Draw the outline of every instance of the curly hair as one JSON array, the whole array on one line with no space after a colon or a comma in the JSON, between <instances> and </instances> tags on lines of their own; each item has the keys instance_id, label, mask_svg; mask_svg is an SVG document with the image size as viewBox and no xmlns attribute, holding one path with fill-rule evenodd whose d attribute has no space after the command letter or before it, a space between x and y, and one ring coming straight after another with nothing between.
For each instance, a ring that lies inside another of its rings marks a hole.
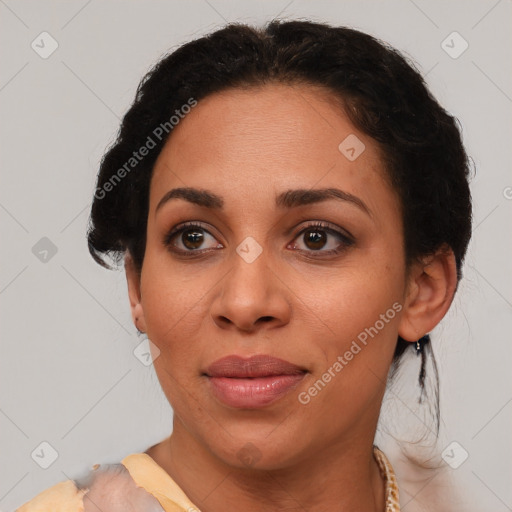
<instances>
[{"instance_id":1,"label":"curly hair","mask_svg":"<svg viewBox=\"0 0 512 512\"><path fill-rule=\"evenodd\" d=\"M432 253L446 245L452 249L456 260L458 281L462 275L462 265L471 234L472 211L469 184L469 159L463 146L457 120L443 109L429 91L421 75L412 63L393 47L365 33L347 27L334 27L324 23L274 20L261 29L234 22L210 34L185 44L163 58L146 74L139 85L134 102L123 118L117 138L102 159L91 213L88 237L89 249L95 261L108 268L106 256L119 263L125 251L129 251L139 272L142 267L145 251L150 182L155 161L172 131L154 141L155 146L143 160L137 161L135 170L123 173L123 178L113 181L137 148L142 147L157 127L168 123L169 118L192 98L197 101L213 93L232 88L245 88L273 83L319 85L330 91L337 98L354 126L378 142L384 156L386 173L400 199L407 266L415 259ZM399 337L393 359L395 371L405 349L412 345ZM429 343L423 354L419 381L423 392L425 353L432 353Z\"/></svg>"}]
</instances>

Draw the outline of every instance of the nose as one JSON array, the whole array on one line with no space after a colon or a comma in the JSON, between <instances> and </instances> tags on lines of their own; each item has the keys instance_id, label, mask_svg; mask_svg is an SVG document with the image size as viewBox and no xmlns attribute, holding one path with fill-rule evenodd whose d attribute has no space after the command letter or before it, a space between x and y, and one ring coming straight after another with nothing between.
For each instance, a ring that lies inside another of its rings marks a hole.
<instances>
[{"instance_id":1,"label":"nose","mask_svg":"<svg viewBox=\"0 0 512 512\"><path fill-rule=\"evenodd\" d=\"M221 281L220 290L212 303L211 312L212 317L217 326L225 330L234 330L250 332L282 326L288 323L291 315L290 296L289 289L279 276L277 270L272 267L272 263L263 250L261 254L253 261L245 259L236 252L233 256L233 264L232 268Z\"/></svg>"}]
</instances>

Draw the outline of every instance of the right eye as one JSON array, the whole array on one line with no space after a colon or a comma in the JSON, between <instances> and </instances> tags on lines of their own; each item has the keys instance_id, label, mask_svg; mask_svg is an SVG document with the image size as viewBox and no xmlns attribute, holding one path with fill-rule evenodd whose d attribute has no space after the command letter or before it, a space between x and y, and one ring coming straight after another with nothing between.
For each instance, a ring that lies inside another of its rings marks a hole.
<instances>
[{"instance_id":1,"label":"right eye","mask_svg":"<svg viewBox=\"0 0 512 512\"><path fill-rule=\"evenodd\" d=\"M170 233L166 234L163 241L164 245L172 251L186 255L201 254L210 250L223 248L223 246L212 236L201 224L193 222L188 222L179 225L172 229ZM207 243L209 237L212 241L209 248L199 249L203 244Z\"/></svg>"}]
</instances>

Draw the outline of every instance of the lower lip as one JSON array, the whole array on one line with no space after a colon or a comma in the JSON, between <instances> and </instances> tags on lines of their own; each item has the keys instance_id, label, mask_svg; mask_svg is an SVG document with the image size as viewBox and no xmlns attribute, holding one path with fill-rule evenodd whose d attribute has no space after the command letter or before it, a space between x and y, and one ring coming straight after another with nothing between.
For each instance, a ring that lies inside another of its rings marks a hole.
<instances>
[{"instance_id":1,"label":"lower lip","mask_svg":"<svg viewBox=\"0 0 512 512\"><path fill-rule=\"evenodd\" d=\"M303 378L305 374L296 374L292 375L279 375L256 378L237 378L215 377L207 377L211 384L213 393L220 401L229 406L239 408L246 408L253 409L263 407L281 398L298 385Z\"/></svg>"}]
</instances>

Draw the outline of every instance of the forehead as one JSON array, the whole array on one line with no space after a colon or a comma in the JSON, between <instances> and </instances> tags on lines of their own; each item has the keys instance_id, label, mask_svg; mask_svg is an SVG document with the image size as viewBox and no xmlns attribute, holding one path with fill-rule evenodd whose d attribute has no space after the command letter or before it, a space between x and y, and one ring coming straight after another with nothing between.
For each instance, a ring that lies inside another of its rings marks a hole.
<instances>
[{"instance_id":1,"label":"forehead","mask_svg":"<svg viewBox=\"0 0 512 512\"><path fill-rule=\"evenodd\" d=\"M382 197L371 197L373 193L379 195L388 195L388 201L397 201L394 192L389 186L380 148L377 143L356 128L344 113L341 100L328 90L320 86L269 84L263 86L228 90L213 94L201 100L176 125L156 162L152 179L150 208L154 209L159 197L172 187L192 185L219 191L236 199L250 190L255 199L259 190L267 194L290 188L343 187L347 192L365 197L369 203L382 202Z\"/></svg>"}]
</instances>

